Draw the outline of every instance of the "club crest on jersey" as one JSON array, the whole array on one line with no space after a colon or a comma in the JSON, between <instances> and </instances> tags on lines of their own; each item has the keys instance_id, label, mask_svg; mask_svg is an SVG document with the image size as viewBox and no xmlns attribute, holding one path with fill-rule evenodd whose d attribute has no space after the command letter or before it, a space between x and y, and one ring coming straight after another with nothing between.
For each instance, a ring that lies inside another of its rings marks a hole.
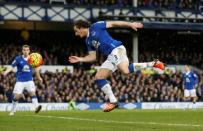
<instances>
[{"instance_id":1,"label":"club crest on jersey","mask_svg":"<svg viewBox=\"0 0 203 131\"><path fill-rule=\"evenodd\" d=\"M98 48L100 45L101 44L97 41L93 40L92 43L92 45L96 48Z\"/></svg>"}]
</instances>

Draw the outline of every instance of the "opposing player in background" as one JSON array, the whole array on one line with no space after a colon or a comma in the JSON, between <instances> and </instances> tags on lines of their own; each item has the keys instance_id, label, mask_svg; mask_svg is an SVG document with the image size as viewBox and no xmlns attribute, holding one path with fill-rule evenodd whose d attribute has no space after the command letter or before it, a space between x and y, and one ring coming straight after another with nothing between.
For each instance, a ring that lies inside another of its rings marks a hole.
<instances>
[{"instance_id":1,"label":"opposing player in background","mask_svg":"<svg viewBox=\"0 0 203 131\"><path fill-rule=\"evenodd\" d=\"M195 89L198 83L198 78L196 74L189 69L191 68L187 65L185 65L185 73L183 74L183 78L184 94L184 100L187 101L188 101L192 98L193 103L195 104L197 99L196 90L197 89Z\"/></svg>"},{"instance_id":2,"label":"opposing player in background","mask_svg":"<svg viewBox=\"0 0 203 131\"><path fill-rule=\"evenodd\" d=\"M163 63L157 60L155 61L143 63L135 63L129 64L129 61L127 55L126 50L121 41L118 41L112 38L108 33L106 29L108 28L117 27L128 27L133 29L137 31L138 28L142 28L143 24L136 22L113 21L103 21L97 22L91 25L86 21L80 20L75 23L74 27L75 35L81 37L81 38L86 37L86 43L88 50L89 54L88 55L84 57L72 56L69 57L69 61L72 63L83 62L91 62L96 60L96 55L97 51L103 55L107 56L107 60L102 64L95 77L96 84L98 85L108 98L109 98L110 102L105 105L103 110L104 112L108 112L112 110L117 107L118 107L118 103L116 98L113 93L110 85L107 80L111 73L118 69L120 71L124 74L127 75L136 71L136 68L155 67L164 70L165 67Z\"/></svg>"},{"instance_id":3,"label":"opposing player in background","mask_svg":"<svg viewBox=\"0 0 203 131\"><path fill-rule=\"evenodd\" d=\"M38 100L35 93L36 89L35 85L33 81L33 68L29 65L27 61L29 56L30 51L30 47L27 45L23 45L22 48L22 55L17 56L12 63L12 67L7 69L3 74L5 76L10 72L14 70L15 67L17 67L16 78L16 83L14 87L13 94L12 107L11 111L9 115L13 115L15 114L18 101L22 96L24 89L27 90L32 99L32 103L34 104L35 109L35 113L37 113L41 110L42 106L40 105L38 105ZM39 72L39 66L38 68L34 68L36 75L37 79L41 82L42 82L42 79Z\"/></svg>"}]
</instances>

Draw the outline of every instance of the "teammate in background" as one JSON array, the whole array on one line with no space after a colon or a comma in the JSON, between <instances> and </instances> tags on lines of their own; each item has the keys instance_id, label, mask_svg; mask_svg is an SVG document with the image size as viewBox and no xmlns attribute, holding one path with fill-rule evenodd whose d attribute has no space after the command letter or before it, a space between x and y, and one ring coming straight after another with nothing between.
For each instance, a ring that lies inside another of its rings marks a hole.
<instances>
[{"instance_id":1,"label":"teammate in background","mask_svg":"<svg viewBox=\"0 0 203 131\"><path fill-rule=\"evenodd\" d=\"M35 84L34 84L32 75L33 71L32 67L29 65L27 61L29 56L30 51L30 47L27 45L23 45L22 48L22 55L17 56L12 63L12 67L7 69L3 74L5 76L10 72L14 70L14 67L17 67L16 78L16 83L14 87L13 94L12 107L11 111L9 115L13 115L15 114L18 101L22 96L24 89L28 91L29 94L32 98L32 102L34 105L35 109L35 113L37 113L41 110L42 106L40 105L38 105L38 100L35 93L36 89ZM36 75L37 79L41 82L42 82L42 79L39 72L39 66L38 68L34 68Z\"/></svg>"},{"instance_id":2,"label":"teammate in background","mask_svg":"<svg viewBox=\"0 0 203 131\"><path fill-rule=\"evenodd\" d=\"M106 29L108 28L117 27L128 27L133 29L137 31L138 28L142 28L144 24L136 22L113 21L103 21L97 22L91 25L87 22L82 20L78 20L74 25L74 29L75 35L80 37L81 38L86 37L86 43L88 50L89 54L88 55L84 57L72 56L69 57L69 61L72 63L83 62L91 62L96 60L96 55L97 51L103 55L107 56L107 60L102 64L95 77L96 84L97 84L109 99L109 103L105 104L103 111L108 112L112 110L117 107L118 107L118 103L116 98L113 93L110 85L107 80L111 73L118 69L120 71L124 74L127 75L136 71L136 68L155 67L164 70L165 66L163 63L157 60L155 61L143 63L135 63L129 64L129 61L127 55L126 50L121 41L118 41L112 38L108 33Z\"/></svg>"},{"instance_id":3,"label":"teammate in background","mask_svg":"<svg viewBox=\"0 0 203 131\"><path fill-rule=\"evenodd\" d=\"M189 66L187 65L185 65L185 73L183 74L183 78L184 94L184 100L187 101L191 99L192 98L194 105L196 101L197 99L195 86L196 87L198 83L198 78L196 74L191 71Z\"/></svg>"}]
</instances>

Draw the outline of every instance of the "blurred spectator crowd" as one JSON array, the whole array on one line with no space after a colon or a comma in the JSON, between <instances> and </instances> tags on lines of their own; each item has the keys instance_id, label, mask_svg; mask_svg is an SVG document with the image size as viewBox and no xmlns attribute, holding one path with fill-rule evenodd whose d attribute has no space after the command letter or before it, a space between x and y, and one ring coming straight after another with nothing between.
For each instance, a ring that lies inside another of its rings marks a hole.
<instances>
[{"instance_id":1,"label":"blurred spectator crowd","mask_svg":"<svg viewBox=\"0 0 203 131\"><path fill-rule=\"evenodd\" d=\"M179 32L165 31L160 31L152 30L148 31L138 32L139 38L139 62L144 62L151 61L155 58L158 58L168 64L189 64L194 65L203 69L202 48L201 40L202 40L201 34L195 35L176 34ZM142 102L159 101L157 102L166 101L183 101L182 73L177 71L175 74L168 73L160 75L148 75L140 73L133 74L127 77L122 75L118 72L116 72L110 77L109 81L117 98L118 98L120 102ZM107 100L104 95L94 82L94 76L95 72L94 70L86 71L83 63L75 64L74 73L64 72L58 72L54 73L48 72L41 74L44 82L39 84L36 80L37 94L40 102L68 102L72 100L79 102L103 102ZM83 40L76 39L73 34L65 32L54 32L34 33L30 32L30 37L27 43L31 42L31 52L40 52L43 56L45 65L68 65L68 56L73 55L84 56L86 53L86 48ZM16 55L21 54L21 47L25 42L19 42L12 39L17 37L4 31L0 40L0 65L10 64ZM11 101L11 96L15 81L15 77L14 73L10 73L7 77L0 76L0 102ZM129 44L131 37L122 34L119 36L112 34L114 38L122 41L125 45L129 54L127 55L132 57L132 44ZM199 83L197 88L198 100L203 102L203 74L198 74L199 78ZM106 58L99 56L99 60L93 64L99 66ZM21 102L30 102L31 98L25 95ZM92 65L86 65L90 68ZM132 61L131 57L128 58ZM12 41L14 41L12 45Z\"/></svg>"},{"instance_id":2,"label":"blurred spectator crowd","mask_svg":"<svg viewBox=\"0 0 203 131\"><path fill-rule=\"evenodd\" d=\"M146 61L150 61L156 58L160 59L164 61L168 64L180 64L184 65L186 64L195 66L199 68L203 69L203 54L202 50L203 46L200 41L202 41L201 34L196 34L196 35L185 32L176 32L176 33L166 30L168 31L161 31L163 32L156 31L158 32L154 31L143 32L143 33L139 38L139 43L143 43L139 45L139 61L141 62Z\"/></svg>"},{"instance_id":3,"label":"blurred spectator crowd","mask_svg":"<svg viewBox=\"0 0 203 131\"><path fill-rule=\"evenodd\" d=\"M164 48L159 48L154 45L153 47L146 47L144 51L140 51L139 56L139 62L145 62L152 61L157 58L163 61L168 64L179 64L184 65L186 64L195 66L200 68L203 69L203 58L202 60L203 55L202 52L198 52L193 46L193 50L192 52L190 48L184 48L188 46L187 45L186 43L182 48L180 44L179 46L170 45L169 44L167 48L162 47ZM62 49L57 47L59 46L54 46L49 50L42 50L41 48L34 46L31 47L31 52L39 52L43 55L44 65L67 65L71 64L68 61L68 56L73 55L80 56L84 56L86 55L85 48L83 51L82 49L73 51L74 50L70 50L70 48ZM3 46L5 47L0 48L0 64L7 65L11 65L12 61L16 56L21 54L21 46L15 46L12 44L8 44L8 46ZM102 56L99 56L97 62L88 64L84 63L74 64L74 66L79 66L84 65L88 67L91 65L99 66L100 65L105 61L106 57ZM133 54L128 51L129 55L130 56ZM132 63L132 58L133 57L129 57L129 58Z\"/></svg>"},{"instance_id":4,"label":"blurred spectator crowd","mask_svg":"<svg viewBox=\"0 0 203 131\"><path fill-rule=\"evenodd\" d=\"M183 101L182 73L178 71L175 73L168 73L159 75L157 74L149 75L138 72L127 77L119 73L121 72L115 72L109 79L109 81L112 86L113 91L120 102L179 102ZM73 74L66 72L58 72L54 73L48 72L41 74L44 82L40 83L35 80L36 85L37 89L37 96L40 102L68 102L71 100L78 102L103 102L107 101L107 100L101 90L97 86L94 81L94 71L86 71L80 68L75 68ZM0 102L4 102L11 101L11 96L14 84L15 84L15 78L14 73L10 73L7 77L0 76ZM198 74L199 78L199 83L197 88L198 101L203 101L203 74ZM31 98L29 98L26 92L24 96L21 100L21 102L31 102Z\"/></svg>"},{"instance_id":5,"label":"blurred spectator crowd","mask_svg":"<svg viewBox=\"0 0 203 131\"><path fill-rule=\"evenodd\" d=\"M153 8L157 8L174 9L199 9L202 5L203 7L203 1L201 0L134 0L136 1L130 0L64 0L67 3L65 4L72 5L79 5L88 6L86 5L95 6L108 6L125 7L131 7L133 6L133 2L137 2L138 3L134 5L136 5L139 7ZM3 0L1 1L12 2L19 2L42 3L50 3L50 1L55 1L53 0L19 0L21 1L13 0ZM55 0L56 2L60 0L56 0ZM62 0L60 1L64 1Z\"/></svg>"},{"instance_id":6,"label":"blurred spectator crowd","mask_svg":"<svg viewBox=\"0 0 203 131\"><path fill-rule=\"evenodd\" d=\"M203 69L203 54L202 50L203 46L201 43L203 40L202 34L195 35L189 34L176 34L179 32L169 31L170 30L162 31L151 30L149 31L141 31L139 34L138 58L139 62L145 62L152 61L155 59L159 59L163 61L168 64L180 64L184 65L186 64L195 66L199 68ZM69 65L68 57L72 55L81 56L85 56L87 53L85 42L83 39L81 40L75 37L73 33L68 33L64 32L62 33L52 32L48 32L50 33L44 32L46 33L40 33L32 34L31 32L31 37L35 35L35 39L31 38L26 44L31 44L31 52L39 52L43 55L45 65ZM0 39L0 46L1 44L0 53L0 64L7 65L11 64L16 55L21 54L21 48L22 44L14 44L15 42L8 41L3 43ZM122 41L127 49L128 57L132 63L132 36L126 37L126 34L121 34L118 35L112 34L115 39ZM98 54L98 58L97 62L91 64L98 66L104 62L106 58L99 55ZM78 66L85 65L89 66L89 64L80 63L73 66ZM11 35L11 37L17 37L12 35ZM3 41L7 40L2 40Z\"/></svg>"},{"instance_id":7,"label":"blurred spectator crowd","mask_svg":"<svg viewBox=\"0 0 203 131\"><path fill-rule=\"evenodd\" d=\"M138 6L141 7L154 8L158 8L173 9L199 9L199 7L203 6L203 1L201 0L138 0Z\"/></svg>"},{"instance_id":8,"label":"blurred spectator crowd","mask_svg":"<svg viewBox=\"0 0 203 131\"><path fill-rule=\"evenodd\" d=\"M88 6L86 5L93 6L114 6L125 7L132 6L132 0L64 0L64 1L62 0L19 0L21 1L13 0L5 0L3 1L10 2L21 2L28 3L26 2L35 3L50 3L50 1L53 1L53 3L60 3L60 1L63 2L65 1L68 6L69 5L77 5Z\"/></svg>"},{"instance_id":9,"label":"blurred spectator crowd","mask_svg":"<svg viewBox=\"0 0 203 131\"><path fill-rule=\"evenodd\" d=\"M1 44L3 45L1 49L0 47L0 64L9 65L11 64L14 59L17 55L22 55L22 46L16 46L13 44ZM43 56L44 64L47 65L57 65L58 63L58 58L51 53L48 55L47 55L49 51L40 49L39 47L35 46L31 46L31 52L40 52ZM52 51L51 49L50 52Z\"/></svg>"}]
</instances>

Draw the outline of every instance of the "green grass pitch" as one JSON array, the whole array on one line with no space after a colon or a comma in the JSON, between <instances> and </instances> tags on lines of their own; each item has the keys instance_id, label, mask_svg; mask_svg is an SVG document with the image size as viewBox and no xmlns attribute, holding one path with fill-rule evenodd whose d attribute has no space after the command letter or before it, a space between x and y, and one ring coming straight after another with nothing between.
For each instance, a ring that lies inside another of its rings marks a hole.
<instances>
[{"instance_id":1,"label":"green grass pitch","mask_svg":"<svg viewBox=\"0 0 203 131\"><path fill-rule=\"evenodd\" d=\"M8 112L0 112L0 131L203 131L203 110L115 110L108 113L104 113L100 110L89 110L85 111L54 111L40 112L39 114L35 114L32 112L17 112L15 116L8 116Z\"/></svg>"}]
</instances>

